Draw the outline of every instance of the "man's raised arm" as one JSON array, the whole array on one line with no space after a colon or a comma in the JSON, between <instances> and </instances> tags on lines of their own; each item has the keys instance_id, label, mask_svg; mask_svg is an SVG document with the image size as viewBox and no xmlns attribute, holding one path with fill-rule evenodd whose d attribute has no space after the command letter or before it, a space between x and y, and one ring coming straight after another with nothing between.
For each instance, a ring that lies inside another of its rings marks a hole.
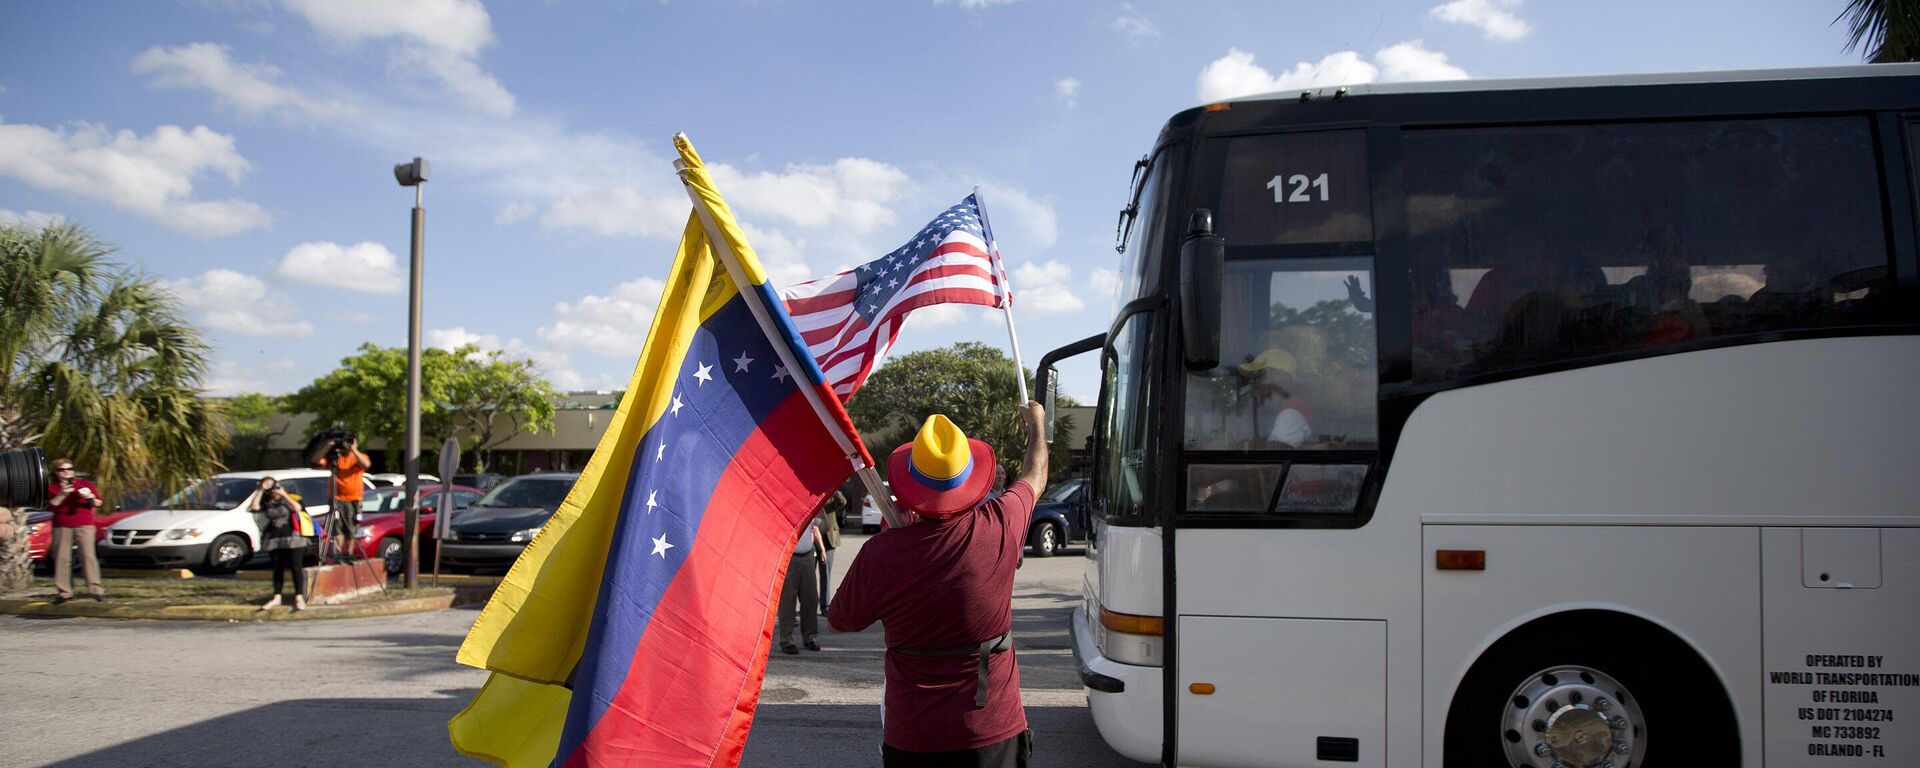
<instances>
[{"instance_id":1,"label":"man's raised arm","mask_svg":"<svg viewBox=\"0 0 1920 768\"><path fill-rule=\"evenodd\" d=\"M1048 472L1048 447L1045 441L1045 430L1046 412L1039 403L1030 401L1021 410L1021 420L1028 430L1028 443L1020 474L1016 481L1026 481L1037 500L1045 489Z\"/></svg>"}]
</instances>

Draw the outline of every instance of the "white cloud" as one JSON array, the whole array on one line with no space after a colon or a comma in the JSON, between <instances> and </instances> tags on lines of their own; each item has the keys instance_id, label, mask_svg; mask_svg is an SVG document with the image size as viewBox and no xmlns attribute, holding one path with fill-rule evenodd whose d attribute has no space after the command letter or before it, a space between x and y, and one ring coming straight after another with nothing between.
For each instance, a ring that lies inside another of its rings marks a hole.
<instances>
[{"instance_id":1,"label":"white cloud","mask_svg":"<svg viewBox=\"0 0 1920 768\"><path fill-rule=\"evenodd\" d=\"M261 393L276 394L288 392L295 388L288 378L296 369L296 362L289 358L271 358L260 362L243 364L229 360L217 361L202 385L211 396L231 396L246 393Z\"/></svg>"},{"instance_id":2,"label":"white cloud","mask_svg":"<svg viewBox=\"0 0 1920 768\"><path fill-rule=\"evenodd\" d=\"M1425 49L1419 40L1410 40L1388 47L1375 54L1375 60L1381 68L1381 80L1389 82L1401 82L1468 79L1469 75L1462 69L1447 63L1447 54Z\"/></svg>"},{"instance_id":3,"label":"white cloud","mask_svg":"<svg viewBox=\"0 0 1920 768\"><path fill-rule=\"evenodd\" d=\"M684 196L645 194L630 186L621 185L582 193L564 195L554 200L540 220L541 226L554 229L585 229L606 236L635 236L665 238L676 237L684 228L690 205Z\"/></svg>"},{"instance_id":4,"label":"white cloud","mask_svg":"<svg viewBox=\"0 0 1920 768\"><path fill-rule=\"evenodd\" d=\"M1480 28L1487 40L1511 41L1523 38L1531 32L1531 26L1512 12L1520 5L1522 0L1453 0L1431 9L1430 15L1443 21Z\"/></svg>"},{"instance_id":5,"label":"white cloud","mask_svg":"<svg viewBox=\"0 0 1920 768\"><path fill-rule=\"evenodd\" d=\"M369 241L347 246L327 241L302 243L289 250L278 265L277 274L286 279L368 293L397 293L403 290L406 280L399 267L397 255L382 244Z\"/></svg>"},{"instance_id":6,"label":"white cloud","mask_svg":"<svg viewBox=\"0 0 1920 768\"><path fill-rule=\"evenodd\" d=\"M908 175L893 166L865 158L841 158L829 165L789 165L784 173L761 172L749 175L729 165L717 164L709 167L716 186L723 190L730 205L743 211L762 214L805 228L838 227L855 234L865 234L896 222L897 216L886 204L898 198L908 183Z\"/></svg>"},{"instance_id":7,"label":"white cloud","mask_svg":"<svg viewBox=\"0 0 1920 768\"><path fill-rule=\"evenodd\" d=\"M279 69L267 64L242 64L232 61L229 47L220 44L201 42L177 48L154 47L136 57L131 64L132 73L153 76L152 85L159 88L200 90L212 93L217 101L242 113L297 112L316 117L330 117L351 112L350 108L340 103L317 100L275 82L281 74Z\"/></svg>"},{"instance_id":8,"label":"white cloud","mask_svg":"<svg viewBox=\"0 0 1920 768\"><path fill-rule=\"evenodd\" d=\"M1077 107L1077 95L1081 86L1081 82L1075 78L1067 77L1054 81L1055 95L1070 109Z\"/></svg>"},{"instance_id":9,"label":"white cloud","mask_svg":"<svg viewBox=\"0 0 1920 768\"><path fill-rule=\"evenodd\" d=\"M1157 26L1143 16L1130 3L1122 5L1122 14L1113 21L1113 28L1128 39L1130 43L1137 44L1150 40L1159 38L1161 34Z\"/></svg>"},{"instance_id":10,"label":"white cloud","mask_svg":"<svg viewBox=\"0 0 1920 768\"><path fill-rule=\"evenodd\" d=\"M62 214L30 210L19 212L7 209L0 209L0 226L24 226L31 229L42 229L48 226L63 223L68 219Z\"/></svg>"},{"instance_id":11,"label":"white cloud","mask_svg":"<svg viewBox=\"0 0 1920 768\"><path fill-rule=\"evenodd\" d=\"M494 217L494 222L498 225L506 226L518 223L527 219L537 212L537 206L532 203L524 201L510 201L501 205L497 210Z\"/></svg>"},{"instance_id":12,"label":"white cloud","mask_svg":"<svg viewBox=\"0 0 1920 768\"><path fill-rule=\"evenodd\" d=\"M1370 82L1378 75L1377 68L1363 60L1357 52L1343 51L1330 54L1313 63L1299 62L1292 68L1276 75L1258 65L1253 54L1231 48L1227 54L1207 65L1198 77L1198 99L1207 102L1278 91L1302 89L1312 86Z\"/></svg>"},{"instance_id":13,"label":"white cloud","mask_svg":"<svg viewBox=\"0 0 1920 768\"><path fill-rule=\"evenodd\" d=\"M644 277L618 284L609 295L589 295L573 303L563 302L555 306L553 324L538 329L537 334L543 343L562 349L583 349L617 359L637 359L657 304L664 291L665 283L659 279Z\"/></svg>"},{"instance_id":14,"label":"white cloud","mask_svg":"<svg viewBox=\"0 0 1920 768\"><path fill-rule=\"evenodd\" d=\"M1085 308L1085 303L1072 283L1072 268L1056 259L1042 263L1026 262L1013 267L1011 277L1017 311L1035 314L1060 314L1078 312Z\"/></svg>"},{"instance_id":15,"label":"white cloud","mask_svg":"<svg viewBox=\"0 0 1920 768\"><path fill-rule=\"evenodd\" d=\"M1058 240L1058 216L1051 206L1020 189L996 184L982 184L988 216L993 227L997 246L1005 254L1037 253L1051 248Z\"/></svg>"},{"instance_id":16,"label":"white cloud","mask_svg":"<svg viewBox=\"0 0 1920 768\"><path fill-rule=\"evenodd\" d=\"M128 130L113 132L98 124L76 123L70 128L50 129L34 125L0 123L0 176L17 178L35 187L102 201L196 237L226 236L267 225L272 217L256 203L235 199L206 201L192 199L195 179L212 172L235 184L251 165L236 149L233 137L198 125L190 130L171 125L160 126L145 137Z\"/></svg>"},{"instance_id":17,"label":"white cloud","mask_svg":"<svg viewBox=\"0 0 1920 768\"><path fill-rule=\"evenodd\" d=\"M270 289L264 280L227 269L212 269L196 277L162 281L162 285L173 293L187 309L198 311L202 324L214 329L244 335L277 338L296 338L308 336L313 332L313 324L299 318L297 307L287 297Z\"/></svg>"},{"instance_id":18,"label":"white cloud","mask_svg":"<svg viewBox=\"0 0 1920 768\"><path fill-rule=\"evenodd\" d=\"M282 4L305 19L321 35L345 43L391 38L400 42L394 58L396 71L423 70L476 110L498 117L512 116L516 107L513 95L476 63L480 51L495 41L490 16L479 0L416 0L404 3L391 0L281 0Z\"/></svg>"},{"instance_id":19,"label":"white cloud","mask_svg":"<svg viewBox=\"0 0 1920 768\"><path fill-rule=\"evenodd\" d=\"M482 334L469 331L462 326L427 330L425 335L428 346L450 351L469 344L478 346L483 350L502 350L504 346L499 336L491 334Z\"/></svg>"},{"instance_id":20,"label":"white cloud","mask_svg":"<svg viewBox=\"0 0 1920 768\"><path fill-rule=\"evenodd\" d=\"M1292 68L1275 74L1258 65L1253 54L1235 49L1204 67L1197 80L1197 99L1208 102L1275 92L1304 90L1309 88L1386 81L1419 81L1469 78L1468 72L1448 63L1446 54L1425 49L1420 40L1407 40L1377 51L1370 63L1354 51L1339 51L1323 57L1317 62L1299 62Z\"/></svg>"}]
</instances>

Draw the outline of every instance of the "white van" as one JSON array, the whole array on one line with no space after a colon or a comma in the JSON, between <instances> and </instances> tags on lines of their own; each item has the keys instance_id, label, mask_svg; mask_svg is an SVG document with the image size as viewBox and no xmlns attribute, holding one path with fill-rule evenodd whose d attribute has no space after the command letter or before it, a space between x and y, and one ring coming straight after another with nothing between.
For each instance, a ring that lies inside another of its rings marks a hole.
<instances>
[{"instance_id":1,"label":"white van","mask_svg":"<svg viewBox=\"0 0 1920 768\"><path fill-rule=\"evenodd\" d=\"M322 469L300 468L226 473L196 482L150 510L131 515L112 524L98 547L101 562L114 565L185 567L216 573L228 573L248 563L260 549L261 535L251 508L261 478L272 476L314 516L316 531L326 531L329 472Z\"/></svg>"}]
</instances>

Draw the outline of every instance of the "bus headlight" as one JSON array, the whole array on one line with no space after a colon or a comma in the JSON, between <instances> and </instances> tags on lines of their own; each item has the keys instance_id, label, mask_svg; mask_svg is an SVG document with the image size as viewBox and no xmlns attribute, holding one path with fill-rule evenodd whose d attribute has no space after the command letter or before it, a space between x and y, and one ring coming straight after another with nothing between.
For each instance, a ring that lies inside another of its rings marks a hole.
<instances>
[{"instance_id":1,"label":"bus headlight","mask_svg":"<svg viewBox=\"0 0 1920 768\"><path fill-rule=\"evenodd\" d=\"M1114 612L1103 607L1098 610L1099 625L1095 635L1095 644L1106 658L1115 662L1141 666L1163 666L1163 652L1164 621L1161 617L1143 616Z\"/></svg>"}]
</instances>

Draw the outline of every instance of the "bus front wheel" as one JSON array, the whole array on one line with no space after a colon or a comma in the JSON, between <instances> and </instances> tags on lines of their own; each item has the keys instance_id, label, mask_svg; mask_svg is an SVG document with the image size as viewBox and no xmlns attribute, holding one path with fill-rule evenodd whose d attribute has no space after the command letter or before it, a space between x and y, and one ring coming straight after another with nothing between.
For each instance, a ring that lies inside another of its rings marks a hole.
<instances>
[{"instance_id":1,"label":"bus front wheel","mask_svg":"<svg viewBox=\"0 0 1920 768\"><path fill-rule=\"evenodd\" d=\"M1455 694L1446 720L1444 765L1537 767L1570 766L1637 768L1682 765L1739 765L1740 745L1731 704L1719 680L1691 648L1661 627L1636 617L1604 611L1580 611L1539 619L1497 641L1474 665Z\"/></svg>"}]
</instances>

